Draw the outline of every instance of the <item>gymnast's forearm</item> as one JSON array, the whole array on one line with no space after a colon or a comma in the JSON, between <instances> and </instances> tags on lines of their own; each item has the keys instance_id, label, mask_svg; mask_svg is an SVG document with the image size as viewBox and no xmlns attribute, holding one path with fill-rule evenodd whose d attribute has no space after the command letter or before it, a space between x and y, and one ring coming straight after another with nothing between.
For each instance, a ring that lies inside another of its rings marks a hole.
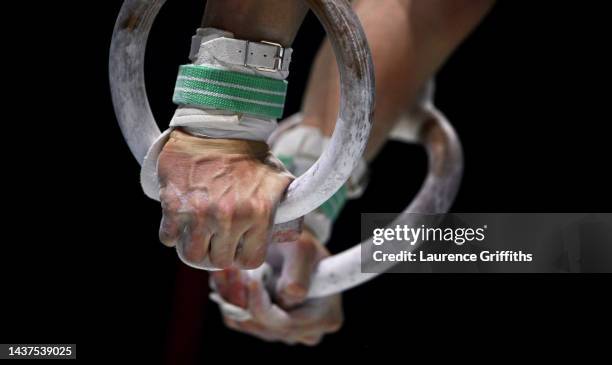
<instances>
[{"instance_id":1,"label":"gymnast's forearm","mask_svg":"<svg viewBox=\"0 0 612 365\"><path fill-rule=\"evenodd\" d=\"M364 157L368 160L372 160L382 147L400 115L412 106L419 92L456 48L475 27L493 5L493 0L359 0L354 3L354 8L361 21L367 36L374 62L376 81L376 90L375 121ZM319 52L309 83L303 106L304 124L320 128L325 135L330 136L334 130L339 100L339 77L330 44L326 41Z\"/></svg>"},{"instance_id":2,"label":"gymnast's forearm","mask_svg":"<svg viewBox=\"0 0 612 365\"><path fill-rule=\"evenodd\" d=\"M253 41L268 41L278 43L286 47L291 45L308 10L306 3L302 0L208 0L203 21L203 26L217 28L232 32L238 38Z\"/></svg>"}]
</instances>

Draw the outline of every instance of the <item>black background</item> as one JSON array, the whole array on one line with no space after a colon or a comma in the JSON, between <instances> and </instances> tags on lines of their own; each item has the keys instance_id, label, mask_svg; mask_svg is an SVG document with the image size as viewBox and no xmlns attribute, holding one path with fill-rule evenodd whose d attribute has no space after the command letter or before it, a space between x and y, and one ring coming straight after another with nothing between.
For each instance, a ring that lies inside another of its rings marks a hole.
<instances>
[{"instance_id":1,"label":"black background","mask_svg":"<svg viewBox=\"0 0 612 365\"><path fill-rule=\"evenodd\" d=\"M180 265L173 250L165 248L156 239L160 212L158 204L143 196L138 181L139 169L122 138L113 113L108 87L107 62L111 33L121 1L86 2L68 1L23 4L25 8L5 13L3 17L28 15L3 32L12 53L5 70L6 87L14 90L5 102L4 176L7 205L1 261L0 343L77 343L80 360L131 358L145 363L193 358L200 362L218 355L233 361L280 361L316 359L325 354L337 356L379 354L384 350L409 360L413 353L430 350L435 358L453 348L470 349L459 353L474 356L482 343L498 343L505 356L532 348L550 348L549 355L576 350L572 343L578 338L593 340L587 355L597 348L596 329L609 331L610 282L599 276L546 276L386 275L344 294L345 326L315 349L267 344L223 328L215 305L199 306L206 294L206 277ZM453 212L604 212L610 210L609 74L609 33L604 2L500 0L491 14L439 72L436 101L458 131L464 145L466 164L465 176ZM368 192L360 201L349 203L338 222L331 247L335 252L358 241L360 232L354 228L361 212L392 212L402 210L419 187L427 167L425 155L418 147L390 143L372 166L373 176ZM149 97L158 121L168 122L174 109L170 99L178 65L186 62L190 36L200 22L202 1L168 1L151 34L146 68ZM324 34L313 16L309 16L295 43L287 115L297 111L313 56ZM516 331L509 342L496 341Z\"/></svg>"}]
</instances>

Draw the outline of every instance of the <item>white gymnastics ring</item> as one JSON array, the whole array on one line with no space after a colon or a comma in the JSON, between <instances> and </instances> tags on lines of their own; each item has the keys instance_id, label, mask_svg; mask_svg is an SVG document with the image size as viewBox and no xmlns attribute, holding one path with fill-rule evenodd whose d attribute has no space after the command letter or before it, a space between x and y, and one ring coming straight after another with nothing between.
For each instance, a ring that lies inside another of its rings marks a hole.
<instances>
[{"instance_id":1,"label":"white gymnastics ring","mask_svg":"<svg viewBox=\"0 0 612 365\"><path fill-rule=\"evenodd\" d=\"M374 77L371 56L364 32L348 1L344 0L306 0L325 28L333 46L340 72L341 90L340 108L330 145L320 159L304 174L292 182L287 191L286 197L279 205L275 218L275 224L288 222L305 215L324 203L344 185L364 151L370 134L374 97ZM147 38L154 20L165 0L125 0L118 16L111 43L109 69L112 98L116 115L124 137L136 159L142 164L145 155L160 133L151 111L147 97L144 79L144 61Z\"/></svg>"}]
</instances>

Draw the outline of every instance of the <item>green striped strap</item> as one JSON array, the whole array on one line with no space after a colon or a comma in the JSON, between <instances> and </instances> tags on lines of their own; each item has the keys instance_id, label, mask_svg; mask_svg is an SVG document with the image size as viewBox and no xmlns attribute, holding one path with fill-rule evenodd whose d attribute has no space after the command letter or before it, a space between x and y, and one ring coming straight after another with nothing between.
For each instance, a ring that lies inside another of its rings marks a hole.
<instances>
[{"instance_id":1,"label":"green striped strap","mask_svg":"<svg viewBox=\"0 0 612 365\"><path fill-rule=\"evenodd\" d=\"M321 205L318 209L324 213L332 222L336 220L338 216L345 204L347 200L347 190L346 185L343 185L331 198Z\"/></svg>"},{"instance_id":2,"label":"green striped strap","mask_svg":"<svg viewBox=\"0 0 612 365\"><path fill-rule=\"evenodd\" d=\"M259 76L245 74L198 65L184 65L180 67L173 99L174 103L180 105L202 106L202 107L228 110L238 113L250 114L273 119L282 118L288 83L284 80L280 80Z\"/></svg>"},{"instance_id":3,"label":"green striped strap","mask_svg":"<svg viewBox=\"0 0 612 365\"><path fill-rule=\"evenodd\" d=\"M331 221L335 221L345 204L347 200L347 188L344 184L334 195L320 206L317 209L321 212ZM292 156L282 155L278 155L277 157L283 164L290 171L294 170L294 159Z\"/></svg>"}]
</instances>

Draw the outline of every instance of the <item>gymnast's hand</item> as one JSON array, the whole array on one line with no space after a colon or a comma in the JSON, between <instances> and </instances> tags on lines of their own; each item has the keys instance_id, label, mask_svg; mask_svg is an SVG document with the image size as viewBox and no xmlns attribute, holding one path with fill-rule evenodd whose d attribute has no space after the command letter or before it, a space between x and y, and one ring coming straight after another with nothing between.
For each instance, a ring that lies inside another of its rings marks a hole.
<instances>
[{"instance_id":1,"label":"gymnast's hand","mask_svg":"<svg viewBox=\"0 0 612 365\"><path fill-rule=\"evenodd\" d=\"M179 255L185 263L199 268L222 269L233 267L244 269L252 269L261 265L265 259L276 208L293 177L271 153L266 143L242 140L214 139L193 136L180 130L174 130L159 156L158 169L163 216L159 234L161 242L169 246L176 246ZM299 234L296 230L292 235L285 235L284 240L297 239Z\"/></svg>"},{"instance_id":2,"label":"gymnast's hand","mask_svg":"<svg viewBox=\"0 0 612 365\"><path fill-rule=\"evenodd\" d=\"M279 341L288 344L301 344L313 346L319 343L325 334L332 333L339 330L343 322L343 314L340 294L322 298L306 300L312 274L320 260L329 255L328 251L316 239L306 228L296 242L275 244L271 246L268 260L281 258L280 278L276 283L275 293L270 296L259 280L251 279L247 273L232 269L212 273L212 281L219 294L227 301L248 311L253 318L246 321L238 321L229 316L223 316L226 326L237 331L249 334L267 341Z\"/></svg>"}]
</instances>

